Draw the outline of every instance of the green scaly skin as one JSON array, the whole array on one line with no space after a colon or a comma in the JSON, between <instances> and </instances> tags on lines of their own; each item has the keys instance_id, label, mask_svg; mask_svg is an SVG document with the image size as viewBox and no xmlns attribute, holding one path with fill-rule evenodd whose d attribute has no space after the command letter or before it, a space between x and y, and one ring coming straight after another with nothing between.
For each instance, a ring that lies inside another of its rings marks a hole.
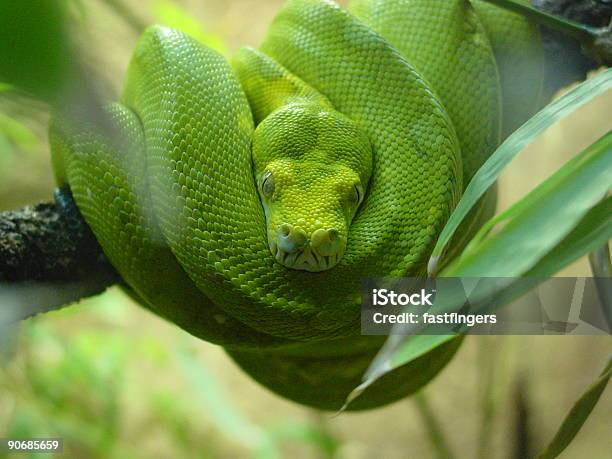
<instances>
[{"instance_id":1,"label":"green scaly skin","mask_svg":"<svg viewBox=\"0 0 612 459\"><path fill-rule=\"evenodd\" d=\"M289 268L317 272L333 268L344 255L350 225L363 199L372 170L372 149L365 131L352 120L336 110L326 98L263 53L250 49L243 49L234 60L234 69L242 84L254 114L257 127L253 135L252 151L254 174L266 217L268 241L271 253L279 263Z\"/></svg>"},{"instance_id":2,"label":"green scaly skin","mask_svg":"<svg viewBox=\"0 0 612 459\"><path fill-rule=\"evenodd\" d=\"M223 57L180 32L159 26L150 27L141 37L130 66L122 99L105 107L109 122L105 129L56 116L50 130L54 166L59 185L69 185L80 209L108 257L145 306L202 339L221 345L246 372L270 389L292 400L322 409L336 410L356 385L383 342L383 337L360 337L359 286L362 278L426 274L426 263L438 235L468 180L499 143L502 132L502 105L507 92L495 58L514 59L523 50L490 45L485 29L499 32L491 15L483 26L468 1L403 0L356 1L349 7L360 19L326 0L290 0L277 16L259 50L243 49L229 65ZM349 409L375 408L409 395L431 380L450 360L462 341L456 338L382 378L351 405ZM515 119L529 116L527 108L513 107ZM491 209L474 216L472 222L485 218Z\"/></svg>"}]
</instances>

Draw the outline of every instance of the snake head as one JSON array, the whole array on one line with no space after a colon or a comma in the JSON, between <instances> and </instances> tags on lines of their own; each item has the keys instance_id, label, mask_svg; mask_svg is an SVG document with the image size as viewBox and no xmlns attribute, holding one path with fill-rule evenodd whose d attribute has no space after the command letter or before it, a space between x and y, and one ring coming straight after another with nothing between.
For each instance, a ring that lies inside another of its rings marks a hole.
<instances>
[{"instance_id":1,"label":"snake head","mask_svg":"<svg viewBox=\"0 0 612 459\"><path fill-rule=\"evenodd\" d=\"M253 157L257 187L265 213L269 248L276 261L288 268L315 272L327 270L336 265L345 253L350 225L364 199L372 165L371 148L367 138L352 121L335 111L322 108L314 104L291 104L272 113L256 129L253 140Z\"/></svg>"}]
</instances>

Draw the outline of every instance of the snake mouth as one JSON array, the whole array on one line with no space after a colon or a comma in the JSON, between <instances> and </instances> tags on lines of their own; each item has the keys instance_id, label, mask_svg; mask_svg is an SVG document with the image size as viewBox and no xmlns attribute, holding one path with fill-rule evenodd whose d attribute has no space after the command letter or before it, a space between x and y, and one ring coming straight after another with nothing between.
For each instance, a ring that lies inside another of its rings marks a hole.
<instances>
[{"instance_id":1,"label":"snake mouth","mask_svg":"<svg viewBox=\"0 0 612 459\"><path fill-rule=\"evenodd\" d=\"M306 247L293 252L288 252L281 249L276 243L270 246L272 254L277 262L288 268L313 272L320 272L334 267L339 261L341 254L337 253L329 255L322 255L311 247Z\"/></svg>"},{"instance_id":2,"label":"snake mouth","mask_svg":"<svg viewBox=\"0 0 612 459\"><path fill-rule=\"evenodd\" d=\"M336 228L319 228L309 234L299 227L285 223L277 226L275 230L268 233L268 239L270 250L276 261L287 268L315 272L327 270L335 266L343 255L346 245L346 240Z\"/></svg>"}]
</instances>

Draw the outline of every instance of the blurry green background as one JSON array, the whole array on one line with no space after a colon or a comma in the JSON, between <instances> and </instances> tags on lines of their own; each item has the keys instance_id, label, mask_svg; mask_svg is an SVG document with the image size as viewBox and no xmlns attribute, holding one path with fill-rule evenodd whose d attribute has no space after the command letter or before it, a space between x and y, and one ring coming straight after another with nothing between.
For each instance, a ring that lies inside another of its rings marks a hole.
<instances>
[{"instance_id":1,"label":"blurry green background","mask_svg":"<svg viewBox=\"0 0 612 459\"><path fill-rule=\"evenodd\" d=\"M32 319L22 325L19 337L2 336L10 345L0 359L0 437L64 437L66 457L102 458L249 457L427 458L437 456L430 443L422 406L409 399L375 411L331 417L278 398L244 375L219 348L197 340L139 307L114 287L103 295L64 310ZM451 447L459 457L503 458L516 456L518 425L529 425L532 451L538 451L549 441L574 401L595 378L611 350L609 337L469 337L451 364L424 391L429 409L434 412ZM282 0L230 0L222 2L207 0L64 0L69 4L72 33L80 53L109 99L119 94L130 55L143 25L159 22L182 28L229 56L241 46L258 44ZM47 114L45 106L22 98L4 97L0 87L0 211L51 199L53 184L46 135ZM607 93L556 125L531 145L503 175L500 187L500 208L505 208L609 129L612 93ZM612 392L607 390L581 432L562 457L571 458L605 458L612 452ZM590 275L588 264L583 259L558 275L570 276Z\"/></svg>"}]
</instances>

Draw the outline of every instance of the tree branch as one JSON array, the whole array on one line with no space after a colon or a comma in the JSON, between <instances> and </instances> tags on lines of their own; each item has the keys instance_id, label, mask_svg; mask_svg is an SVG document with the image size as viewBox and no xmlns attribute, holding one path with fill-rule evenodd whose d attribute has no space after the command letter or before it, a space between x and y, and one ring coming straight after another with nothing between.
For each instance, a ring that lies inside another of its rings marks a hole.
<instances>
[{"instance_id":1,"label":"tree branch","mask_svg":"<svg viewBox=\"0 0 612 459\"><path fill-rule=\"evenodd\" d=\"M120 277L104 256L101 249L91 231L85 223L75 204L69 190L56 190L54 203L41 204L13 212L0 212L0 325L77 301L81 298L102 293L108 286L120 281Z\"/></svg>"},{"instance_id":2,"label":"tree branch","mask_svg":"<svg viewBox=\"0 0 612 459\"><path fill-rule=\"evenodd\" d=\"M585 80L588 72L603 66L612 66L612 35L611 31L612 3L595 0L531 0L532 5L539 10L582 24L598 29L598 35L594 42L589 44L584 44L569 36L559 31L541 26L542 38L546 61L545 70L545 98L549 99L560 89L572 83Z\"/></svg>"}]
</instances>

